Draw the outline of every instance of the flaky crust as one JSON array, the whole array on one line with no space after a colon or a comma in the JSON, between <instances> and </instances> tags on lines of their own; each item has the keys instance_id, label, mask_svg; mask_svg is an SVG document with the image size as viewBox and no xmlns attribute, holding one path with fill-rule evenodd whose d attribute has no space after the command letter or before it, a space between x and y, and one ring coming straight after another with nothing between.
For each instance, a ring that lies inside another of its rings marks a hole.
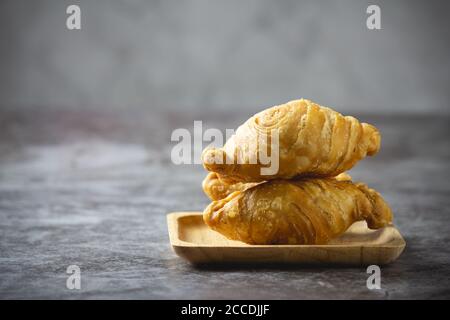
<instances>
[{"instance_id":1,"label":"flaky crust","mask_svg":"<svg viewBox=\"0 0 450 320\"><path fill-rule=\"evenodd\" d=\"M238 240L251 244L323 244L345 232L350 225L359 220L366 220L369 228L376 229L386 226L392 221L392 214L390 209L379 193L363 184L355 184L350 181L339 181L335 179L323 178L298 181L275 180L263 183L243 191L237 191L230 194L227 198L212 202L205 210L203 216L205 223L213 229L233 240Z\"/></svg>"},{"instance_id":2,"label":"flaky crust","mask_svg":"<svg viewBox=\"0 0 450 320\"><path fill-rule=\"evenodd\" d=\"M220 179L219 175L215 173L211 172L205 177L202 183L202 187L206 195L213 201L222 199L226 197L233 192L238 191L243 191L258 184L259 183L244 183L240 182L234 183L228 183L222 179Z\"/></svg>"},{"instance_id":3,"label":"flaky crust","mask_svg":"<svg viewBox=\"0 0 450 320\"><path fill-rule=\"evenodd\" d=\"M214 201L219 200L225 198L230 194L236 191L244 191L258 184L259 183L245 183L239 182L235 183L231 182L228 182L220 177L217 173L209 172L205 178L202 183L202 187L204 192L210 199ZM336 180L341 181L351 181L351 176L344 172L335 177Z\"/></svg>"},{"instance_id":4,"label":"flaky crust","mask_svg":"<svg viewBox=\"0 0 450 320\"><path fill-rule=\"evenodd\" d=\"M353 117L343 115L329 108L320 106L312 101L301 99L267 109L255 115L246 121L226 143L223 148L216 149L212 148L204 150L202 157L204 167L209 171L218 173L223 177L236 182L258 182L275 179L289 179L300 176L327 177L335 176L353 167L356 163L367 155L374 155L380 149L380 134L374 126L365 123L361 123ZM268 156L276 153L270 148L273 130L277 130L279 137L279 170L274 174L262 174L261 169L271 166L258 158L261 150L268 150Z\"/></svg>"}]
</instances>

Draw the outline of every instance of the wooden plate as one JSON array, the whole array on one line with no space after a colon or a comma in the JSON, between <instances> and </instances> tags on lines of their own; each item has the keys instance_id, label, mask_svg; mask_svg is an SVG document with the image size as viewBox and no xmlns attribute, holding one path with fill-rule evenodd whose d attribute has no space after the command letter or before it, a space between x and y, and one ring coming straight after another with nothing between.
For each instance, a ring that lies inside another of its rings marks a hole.
<instances>
[{"instance_id":1,"label":"wooden plate","mask_svg":"<svg viewBox=\"0 0 450 320\"><path fill-rule=\"evenodd\" d=\"M220 234L210 229L203 221L201 212L176 212L168 214L167 218L169 234L172 247L176 254L194 264L217 263L283 263L331 265L351 265L358 266L375 264L380 265L389 263L397 259L404 249L406 244L400 233L393 225L377 230L369 230L365 222L356 222L343 235L326 245L250 245L237 241L229 240Z\"/></svg>"}]
</instances>

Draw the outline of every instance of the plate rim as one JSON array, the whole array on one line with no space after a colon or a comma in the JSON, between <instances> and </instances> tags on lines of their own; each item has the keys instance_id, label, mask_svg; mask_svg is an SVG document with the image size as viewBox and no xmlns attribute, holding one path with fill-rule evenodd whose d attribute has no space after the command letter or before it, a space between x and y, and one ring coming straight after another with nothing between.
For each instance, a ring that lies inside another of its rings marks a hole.
<instances>
[{"instance_id":1,"label":"plate rim","mask_svg":"<svg viewBox=\"0 0 450 320\"><path fill-rule=\"evenodd\" d=\"M348 244L344 245L342 244L330 245L331 244L316 245L250 245L243 243L243 245L220 245L198 244L181 240L178 236L179 226L178 220L183 217L190 216L200 216L203 214L199 211L175 211L167 214L166 219L167 219L169 238L172 247L195 248L207 248L234 249L251 250L258 249L262 250L267 249L273 250L274 248L283 249L289 248L292 249L302 249L306 248L311 249L325 249L329 250L331 248L337 249L342 248L372 248L399 249L403 251L406 246L406 242L398 228L394 224L388 225L391 227L397 232L398 238L394 241L387 244L371 244L367 245L355 244Z\"/></svg>"}]
</instances>

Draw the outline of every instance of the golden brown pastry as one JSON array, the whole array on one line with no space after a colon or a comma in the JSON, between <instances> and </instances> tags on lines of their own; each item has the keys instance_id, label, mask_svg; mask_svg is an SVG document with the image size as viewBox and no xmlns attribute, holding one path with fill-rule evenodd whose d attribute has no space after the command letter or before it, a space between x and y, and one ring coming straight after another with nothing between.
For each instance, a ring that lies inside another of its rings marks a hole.
<instances>
[{"instance_id":1,"label":"golden brown pastry","mask_svg":"<svg viewBox=\"0 0 450 320\"><path fill-rule=\"evenodd\" d=\"M361 159L368 155L374 155L380 149L380 134L375 127L366 123L361 123L353 117L342 115L329 108L320 106L312 101L301 99L267 109L253 116L237 129L236 133L230 138L222 148L216 149L212 148L204 150L202 157L204 167L209 171L218 173L226 180L240 182L257 182L275 179L289 179L300 176L331 177L350 169ZM276 133L278 137L278 145L272 148L271 144L277 142Z\"/></svg>"},{"instance_id":2,"label":"golden brown pastry","mask_svg":"<svg viewBox=\"0 0 450 320\"><path fill-rule=\"evenodd\" d=\"M342 173L341 173L335 177L333 178L336 179L338 181L351 181L352 179L352 178L348 173L344 172Z\"/></svg>"},{"instance_id":3,"label":"golden brown pastry","mask_svg":"<svg viewBox=\"0 0 450 320\"><path fill-rule=\"evenodd\" d=\"M243 191L254 186L259 183L244 183L240 182L234 183L229 183L223 179L221 179L219 175L211 171L205 178L202 183L202 187L205 193L210 199L214 201L222 199L226 197L233 192L238 191ZM336 180L341 181L346 181L351 180L351 176L344 172L335 177Z\"/></svg>"},{"instance_id":4,"label":"golden brown pastry","mask_svg":"<svg viewBox=\"0 0 450 320\"><path fill-rule=\"evenodd\" d=\"M208 197L213 201L222 199L226 197L233 192L238 191L244 191L249 188L253 186L257 185L257 183L244 183L240 182L234 183L228 183L220 178L216 173L210 172L205 178L202 183L203 190Z\"/></svg>"},{"instance_id":5,"label":"golden brown pastry","mask_svg":"<svg viewBox=\"0 0 450 320\"><path fill-rule=\"evenodd\" d=\"M355 184L349 181L339 181L329 178L311 179L299 181L291 181L277 180L266 182L243 191L237 191L230 194L227 198L213 202L204 210L203 217L206 224L230 239L242 241L251 244L323 244L345 232L355 221L366 220L370 229L377 229L385 226L392 221L392 214L390 209L379 193L363 184Z\"/></svg>"}]
</instances>

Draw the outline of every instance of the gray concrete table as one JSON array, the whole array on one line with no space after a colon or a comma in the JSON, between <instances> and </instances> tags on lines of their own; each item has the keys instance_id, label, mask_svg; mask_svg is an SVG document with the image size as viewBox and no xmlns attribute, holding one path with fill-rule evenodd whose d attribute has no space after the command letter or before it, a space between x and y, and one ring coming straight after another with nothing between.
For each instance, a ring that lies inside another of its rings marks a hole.
<instances>
[{"instance_id":1,"label":"gray concrete table","mask_svg":"<svg viewBox=\"0 0 450 320\"><path fill-rule=\"evenodd\" d=\"M450 182L449 117L415 115L359 115L360 119L377 124L383 135L383 146L379 154L360 163L351 172L355 180L364 181L381 192L393 208L396 223L407 241L407 249L395 263L382 268L381 290L368 290L366 286L367 275L365 268L295 267L223 267L194 268L171 252L166 225L166 214L172 211L201 210L209 203L201 190L200 183L205 174L200 165L174 166L170 160L172 130L179 127L191 128L194 120L202 120L207 127L234 128L256 110L244 111L240 114L196 114L140 112L131 115L117 112L65 112L47 109L31 109L27 112L0 111L0 298L45 298L86 299L107 298L168 299L199 298L268 299L340 298L361 299L433 298L450 298ZM66 267L77 264L81 269L81 290L67 290L66 285Z\"/></svg>"}]
</instances>

